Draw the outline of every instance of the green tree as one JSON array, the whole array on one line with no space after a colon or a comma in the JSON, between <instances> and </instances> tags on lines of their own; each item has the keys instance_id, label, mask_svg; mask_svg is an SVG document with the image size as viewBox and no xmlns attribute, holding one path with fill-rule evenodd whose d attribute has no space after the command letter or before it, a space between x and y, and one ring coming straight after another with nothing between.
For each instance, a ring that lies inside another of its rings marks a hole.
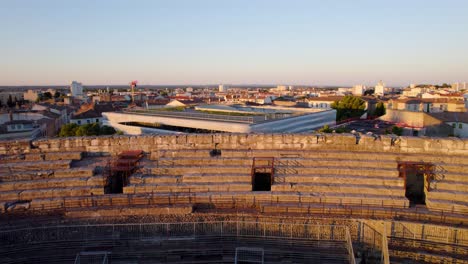
<instances>
[{"instance_id":1,"label":"green tree","mask_svg":"<svg viewBox=\"0 0 468 264\"><path fill-rule=\"evenodd\" d=\"M47 100L52 98L52 94L50 92L46 92L44 93L43 94L43 100Z\"/></svg>"},{"instance_id":2,"label":"green tree","mask_svg":"<svg viewBox=\"0 0 468 264\"><path fill-rule=\"evenodd\" d=\"M392 129L392 133L397 135L400 136L401 136L403 132L403 128L397 126L393 126Z\"/></svg>"},{"instance_id":3,"label":"green tree","mask_svg":"<svg viewBox=\"0 0 468 264\"><path fill-rule=\"evenodd\" d=\"M97 123L94 123L90 124L81 125L73 124L69 124L63 125L59 133L59 137L82 136L90 136L105 135L109 135L116 134L117 132L113 127L107 126L102 126L102 127Z\"/></svg>"},{"instance_id":4,"label":"green tree","mask_svg":"<svg viewBox=\"0 0 468 264\"><path fill-rule=\"evenodd\" d=\"M11 94L10 94L7 100L7 106L9 107L13 107L14 105L13 100Z\"/></svg>"},{"instance_id":5,"label":"green tree","mask_svg":"<svg viewBox=\"0 0 468 264\"><path fill-rule=\"evenodd\" d=\"M100 135L111 135L116 133L116 130L112 127L104 125L104 126L101 127L100 131Z\"/></svg>"},{"instance_id":6,"label":"green tree","mask_svg":"<svg viewBox=\"0 0 468 264\"><path fill-rule=\"evenodd\" d=\"M373 95L375 93L375 89L368 89L370 90L366 90L364 93L364 95Z\"/></svg>"},{"instance_id":7,"label":"green tree","mask_svg":"<svg viewBox=\"0 0 468 264\"><path fill-rule=\"evenodd\" d=\"M319 132L324 133L331 133L332 131L329 126L330 125L324 125L324 127L318 130Z\"/></svg>"},{"instance_id":8,"label":"green tree","mask_svg":"<svg viewBox=\"0 0 468 264\"><path fill-rule=\"evenodd\" d=\"M95 123L91 124L80 125L76 131L75 136L94 136L99 135L100 129L100 128L99 124Z\"/></svg>"},{"instance_id":9,"label":"green tree","mask_svg":"<svg viewBox=\"0 0 468 264\"><path fill-rule=\"evenodd\" d=\"M72 123L70 124L66 124L62 126L60 131L59 133L59 137L66 137L75 136L76 134L76 130L77 130L79 126L76 124Z\"/></svg>"},{"instance_id":10,"label":"green tree","mask_svg":"<svg viewBox=\"0 0 468 264\"><path fill-rule=\"evenodd\" d=\"M354 117L360 117L365 111L365 101L358 97L352 96L353 95L348 95L338 101L335 101L331 106L332 108L337 110L337 116L336 120L339 121Z\"/></svg>"},{"instance_id":11,"label":"green tree","mask_svg":"<svg viewBox=\"0 0 468 264\"><path fill-rule=\"evenodd\" d=\"M374 114L376 116L382 116L386 114L386 110L384 105L383 102L380 102L376 104L376 106Z\"/></svg>"}]
</instances>

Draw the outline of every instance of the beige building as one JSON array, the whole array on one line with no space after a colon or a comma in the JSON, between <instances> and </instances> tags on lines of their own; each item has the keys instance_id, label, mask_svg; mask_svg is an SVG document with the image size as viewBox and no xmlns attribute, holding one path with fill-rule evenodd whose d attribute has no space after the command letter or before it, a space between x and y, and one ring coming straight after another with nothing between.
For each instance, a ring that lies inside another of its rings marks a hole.
<instances>
[{"instance_id":1,"label":"beige building","mask_svg":"<svg viewBox=\"0 0 468 264\"><path fill-rule=\"evenodd\" d=\"M385 103L386 109L397 110L402 110L416 112L425 112L429 113L448 112L466 112L465 104L463 100L459 100L446 98L427 98L423 99L415 98L403 98L399 99L391 99Z\"/></svg>"},{"instance_id":2,"label":"beige building","mask_svg":"<svg viewBox=\"0 0 468 264\"><path fill-rule=\"evenodd\" d=\"M21 92L1 92L0 95L0 101L2 105L6 105L8 100L11 94L12 100L14 100L16 96L17 100L21 100L23 97L23 93Z\"/></svg>"}]
</instances>

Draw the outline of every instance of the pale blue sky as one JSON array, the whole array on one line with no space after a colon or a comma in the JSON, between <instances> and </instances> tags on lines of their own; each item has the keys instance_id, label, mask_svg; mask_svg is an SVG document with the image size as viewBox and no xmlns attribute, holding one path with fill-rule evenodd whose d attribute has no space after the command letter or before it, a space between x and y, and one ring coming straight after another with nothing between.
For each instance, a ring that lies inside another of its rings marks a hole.
<instances>
[{"instance_id":1,"label":"pale blue sky","mask_svg":"<svg viewBox=\"0 0 468 264\"><path fill-rule=\"evenodd\" d=\"M374 84L381 79L391 85L405 85L411 82L434 83L468 81L468 0L281 0L169 0L165 1L111 0L0 0L0 85L26 85L67 84L75 79L86 84L125 84L134 78L145 84L212 84L221 83L244 84L292 84L331 85Z\"/></svg>"}]
</instances>

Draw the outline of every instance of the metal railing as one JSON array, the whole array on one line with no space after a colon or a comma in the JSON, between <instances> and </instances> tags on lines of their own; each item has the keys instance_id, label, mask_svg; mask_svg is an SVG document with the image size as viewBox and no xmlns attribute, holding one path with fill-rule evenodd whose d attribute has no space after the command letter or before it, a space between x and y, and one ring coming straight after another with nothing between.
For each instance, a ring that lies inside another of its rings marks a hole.
<instances>
[{"instance_id":1,"label":"metal railing","mask_svg":"<svg viewBox=\"0 0 468 264\"><path fill-rule=\"evenodd\" d=\"M398 222L394 222L393 227L394 232L391 236L408 239L429 241L441 243L455 244L457 245L468 246L468 229L466 228L443 226L428 224L417 225L413 223Z\"/></svg>"},{"instance_id":2,"label":"metal railing","mask_svg":"<svg viewBox=\"0 0 468 264\"><path fill-rule=\"evenodd\" d=\"M108 255L111 252L101 251L84 251L77 254L75 260L74 264L86 264L90 263L103 264L109 264Z\"/></svg>"},{"instance_id":3,"label":"metal railing","mask_svg":"<svg viewBox=\"0 0 468 264\"><path fill-rule=\"evenodd\" d=\"M58 210L72 210L92 207L121 206L138 206L145 205L149 206L185 204L202 205L210 205L210 211L230 209L240 211L253 208L263 213L274 213L274 208L278 208L278 213L298 213L307 214L336 215L351 217L390 218L398 220L406 219L410 220L425 221L436 223L466 223L466 215L455 211L422 210L384 203L384 201L370 204L364 199L359 199L354 202L347 202L340 198L327 197L323 199L319 197L315 198L310 196L297 194L288 201L287 197L281 198L277 195L272 195L268 198L248 197L235 195L220 197L216 194L210 195L199 193L197 189L192 192L188 188L185 193L176 192L170 193L119 194L112 194L77 197L65 197L48 200L43 204L32 204L28 211L32 213L41 213ZM468 235L460 234L457 239L468 240ZM2 212L0 216L8 216L10 212Z\"/></svg>"},{"instance_id":4,"label":"metal railing","mask_svg":"<svg viewBox=\"0 0 468 264\"><path fill-rule=\"evenodd\" d=\"M386 226L384 223L382 238L382 249L381 260L381 264L390 264L390 256L389 251L387 233Z\"/></svg>"},{"instance_id":5,"label":"metal railing","mask_svg":"<svg viewBox=\"0 0 468 264\"><path fill-rule=\"evenodd\" d=\"M352 243L352 239L350 234L349 229L346 229L346 236L345 234L346 242L346 246L348 253L348 260L350 264L356 264L355 260L353 247Z\"/></svg>"},{"instance_id":6,"label":"metal railing","mask_svg":"<svg viewBox=\"0 0 468 264\"><path fill-rule=\"evenodd\" d=\"M10 244L33 243L52 241L84 240L103 239L126 239L159 237L202 236L235 236L269 238L340 241L345 242L350 241L348 227L339 225L320 225L300 224L257 222L225 221L217 222L195 222L173 223L145 223L80 225L48 226L16 229L0 231L0 244Z\"/></svg>"},{"instance_id":7,"label":"metal railing","mask_svg":"<svg viewBox=\"0 0 468 264\"><path fill-rule=\"evenodd\" d=\"M38 249L44 247L44 250L54 250L50 245L63 245L65 250L70 242L70 249L81 247L85 245L113 245L120 241L142 241L147 240L156 241L176 241L180 239L184 241L194 241L216 241L220 239L227 241L246 240L263 245L274 245L274 247L283 245L295 255L305 259L317 257L317 251L304 251L303 248L317 247L318 253L322 249L326 252L334 252L328 257L335 258L349 259L349 263L355 264L351 239L347 226L333 225L290 224L284 223L259 222L228 221L230 222L199 222L165 223L112 224L76 225L63 225L32 228L22 228L5 231L0 231L0 252L6 256L16 256L18 248L28 248L32 247ZM297 245L300 251L290 245Z\"/></svg>"}]
</instances>

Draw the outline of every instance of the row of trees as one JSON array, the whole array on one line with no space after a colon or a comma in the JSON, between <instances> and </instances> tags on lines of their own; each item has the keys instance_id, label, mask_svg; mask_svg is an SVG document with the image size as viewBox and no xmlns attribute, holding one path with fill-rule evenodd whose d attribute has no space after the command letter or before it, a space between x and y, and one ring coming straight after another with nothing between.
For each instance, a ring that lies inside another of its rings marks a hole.
<instances>
[{"instance_id":1,"label":"row of trees","mask_svg":"<svg viewBox=\"0 0 468 264\"><path fill-rule=\"evenodd\" d=\"M331 107L337 111L336 121L340 121L355 117L359 117L363 115L365 111L365 101L358 97L348 95L343 98L342 99L331 104Z\"/></svg>"},{"instance_id":2,"label":"row of trees","mask_svg":"<svg viewBox=\"0 0 468 264\"><path fill-rule=\"evenodd\" d=\"M7 106L11 108L16 106L17 105L21 106L22 105L24 104L24 100L20 99L18 100L16 96L13 98L10 94L7 100L6 105ZM3 106L1 100L0 103L0 107L2 107Z\"/></svg>"},{"instance_id":3,"label":"row of trees","mask_svg":"<svg viewBox=\"0 0 468 264\"><path fill-rule=\"evenodd\" d=\"M42 93L38 95L38 99L37 97L36 102L39 102L48 100L54 98L59 98L63 95L61 93L57 91L53 95L49 92ZM11 94L10 94L5 105L11 108L15 107L16 105L20 106L24 104L25 102L26 101L22 99L18 99L15 95L14 99ZM0 107L2 107L3 106L1 100L0 103Z\"/></svg>"},{"instance_id":4,"label":"row of trees","mask_svg":"<svg viewBox=\"0 0 468 264\"><path fill-rule=\"evenodd\" d=\"M119 134L113 127L107 126L101 126L97 123L81 125L73 124L67 124L62 126L60 131L59 133L59 137L83 136L89 136L108 135Z\"/></svg>"},{"instance_id":5,"label":"row of trees","mask_svg":"<svg viewBox=\"0 0 468 264\"><path fill-rule=\"evenodd\" d=\"M36 102L39 102L49 100L53 98L55 98L56 99L61 97L63 95L58 91L56 91L52 96L52 93L48 92L38 94L38 99L37 97Z\"/></svg>"},{"instance_id":6,"label":"row of trees","mask_svg":"<svg viewBox=\"0 0 468 264\"><path fill-rule=\"evenodd\" d=\"M331 104L331 107L337 111L337 115L336 120L339 121L345 120L350 118L359 117L365 113L366 109L365 101L359 97L351 96L353 95L349 95L342 98L342 99ZM386 114L386 110L383 102L378 102L373 113L369 113L370 115L377 116L381 116Z\"/></svg>"}]
</instances>

